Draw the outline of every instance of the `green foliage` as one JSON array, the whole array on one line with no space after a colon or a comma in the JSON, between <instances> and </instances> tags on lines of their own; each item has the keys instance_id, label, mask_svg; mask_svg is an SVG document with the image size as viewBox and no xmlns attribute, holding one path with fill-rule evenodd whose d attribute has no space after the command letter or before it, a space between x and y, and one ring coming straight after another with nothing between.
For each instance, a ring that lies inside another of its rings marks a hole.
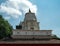
<instances>
[{"instance_id":1,"label":"green foliage","mask_svg":"<svg viewBox=\"0 0 60 46\"><path fill-rule=\"evenodd\" d=\"M12 28L8 22L9 21L3 20L5 19L1 16L3 15L0 15L0 38L6 37L11 35L12 33Z\"/></svg>"},{"instance_id":2,"label":"green foliage","mask_svg":"<svg viewBox=\"0 0 60 46\"><path fill-rule=\"evenodd\" d=\"M55 39L60 40L60 38L55 35L54 34L53 39Z\"/></svg>"},{"instance_id":3,"label":"green foliage","mask_svg":"<svg viewBox=\"0 0 60 46\"><path fill-rule=\"evenodd\" d=\"M52 37L57 38L59 38L55 35Z\"/></svg>"}]
</instances>

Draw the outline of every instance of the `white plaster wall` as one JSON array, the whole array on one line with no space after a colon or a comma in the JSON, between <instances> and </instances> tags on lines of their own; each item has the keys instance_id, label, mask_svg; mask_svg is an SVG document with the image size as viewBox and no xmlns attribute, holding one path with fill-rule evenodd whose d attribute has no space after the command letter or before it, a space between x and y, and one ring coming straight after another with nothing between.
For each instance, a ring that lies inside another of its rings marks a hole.
<instances>
[{"instance_id":1,"label":"white plaster wall","mask_svg":"<svg viewBox=\"0 0 60 46\"><path fill-rule=\"evenodd\" d=\"M25 31L15 30L17 31L13 31L13 35L51 35L51 31Z\"/></svg>"}]
</instances>

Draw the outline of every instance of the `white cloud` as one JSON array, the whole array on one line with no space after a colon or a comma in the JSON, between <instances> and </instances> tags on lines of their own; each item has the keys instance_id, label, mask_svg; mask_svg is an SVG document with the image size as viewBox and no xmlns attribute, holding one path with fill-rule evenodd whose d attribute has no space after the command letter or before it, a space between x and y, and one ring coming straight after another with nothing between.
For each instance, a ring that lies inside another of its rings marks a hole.
<instances>
[{"instance_id":1,"label":"white cloud","mask_svg":"<svg viewBox=\"0 0 60 46\"><path fill-rule=\"evenodd\" d=\"M33 4L31 4L33 3L28 0L7 0L7 1L1 4L0 6L1 8L0 9L0 13L6 13L11 16L15 18L17 18L21 15L23 14L21 13L26 13L28 11L29 7L31 11L35 13L37 12L37 6Z\"/></svg>"},{"instance_id":2,"label":"white cloud","mask_svg":"<svg viewBox=\"0 0 60 46\"><path fill-rule=\"evenodd\" d=\"M13 15L22 15L21 12L16 9L10 7L2 6L1 7L0 12L7 13L7 14L17 18L18 17Z\"/></svg>"}]
</instances>

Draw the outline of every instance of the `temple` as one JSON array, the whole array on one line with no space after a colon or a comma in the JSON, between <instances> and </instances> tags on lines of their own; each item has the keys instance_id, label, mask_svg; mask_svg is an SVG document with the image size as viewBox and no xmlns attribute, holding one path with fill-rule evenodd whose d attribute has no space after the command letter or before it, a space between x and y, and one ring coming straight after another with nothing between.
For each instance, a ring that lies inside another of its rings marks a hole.
<instances>
[{"instance_id":1,"label":"temple","mask_svg":"<svg viewBox=\"0 0 60 46\"><path fill-rule=\"evenodd\" d=\"M40 30L39 23L38 21L37 23L37 19L34 12L33 14L29 8L29 10L25 15L23 22L19 22L21 23L15 27L17 28L13 30L13 34L12 37L16 39L51 39L52 37L52 30Z\"/></svg>"}]
</instances>

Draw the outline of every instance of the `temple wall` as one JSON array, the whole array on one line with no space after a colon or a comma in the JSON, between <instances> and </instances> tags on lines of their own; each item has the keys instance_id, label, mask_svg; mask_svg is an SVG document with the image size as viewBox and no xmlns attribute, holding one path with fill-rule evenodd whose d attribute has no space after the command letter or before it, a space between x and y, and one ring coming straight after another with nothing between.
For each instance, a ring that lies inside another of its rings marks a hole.
<instances>
[{"instance_id":1,"label":"temple wall","mask_svg":"<svg viewBox=\"0 0 60 46\"><path fill-rule=\"evenodd\" d=\"M30 31L26 30L28 31L20 30L13 30L13 35L51 35L51 30L40 30L38 31L39 30L34 31Z\"/></svg>"},{"instance_id":2,"label":"temple wall","mask_svg":"<svg viewBox=\"0 0 60 46\"><path fill-rule=\"evenodd\" d=\"M34 35L13 35L12 38L17 39L34 39L32 38L37 39L47 39L48 37L48 39L52 38L52 37L48 35L46 36Z\"/></svg>"}]
</instances>

